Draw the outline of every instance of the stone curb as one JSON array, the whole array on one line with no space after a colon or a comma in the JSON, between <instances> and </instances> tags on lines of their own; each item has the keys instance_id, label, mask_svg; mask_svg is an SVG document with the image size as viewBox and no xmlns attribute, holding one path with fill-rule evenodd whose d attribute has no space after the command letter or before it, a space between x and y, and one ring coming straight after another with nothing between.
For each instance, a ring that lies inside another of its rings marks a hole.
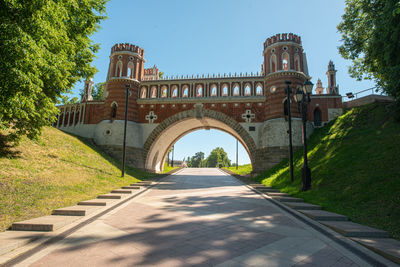
<instances>
[{"instance_id":1,"label":"stone curb","mask_svg":"<svg viewBox=\"0 0 400 267\"><path fill-rule=\"evenodd\" d=\"M268 192L257 190L263 184L251 184L251 186L243 181L245 177L242 176L225 169L219 169L222 171L234 177L249 188L251 190L263 196L263 197L312 227L318 231L321 232L333 240L369 262L374 266L388 266L388 263L383 263L377 259L365 253L367 251L363 251L356 245L360 244L364 250L365 248L394 263L400 264L400 241L393 239L384 237L386 232L378 229L374 229L384 234L378 238L372 235L371 238L355 236L346 236L345 231L342 230L335 227L331 227L327 226L327 221L321 221L317 215L315 220L313 216L309 216L303 213L307 210L300 210L295 206L301 206L302 204L311 205L316 207L320 207L319 209L313 208L310 210L322 211L320 206L306 203L296 202L283 202L277 201L274 197L268 196ZM344 223L347 221L331 221L328 223L336 225ZM382 241L383 245L371 245L371 241L376 242ZM364 225L363 227L373 229ZM339 216L347 217L339 214Z\"/></svg>"},{"instance_id":2,"label":"stone curb","mask_svg":"<svg viewBox=\"0 0 400 267\"><path fill-rule=\"evenodd\" d=\"M159 181L168 176L181 170L183 168L177 168L167 173L159 175L158 177L152 178L152 184L141 184L136 193L131 194L121 193L121 199L99 199L99 198L88 200L86 202L99 202L106 201L105 205L94 205L82 206L83 208L88 207L93 207L97 209L79 216L75 215L64 216L58 215L43 216L46 217L68 217L72 220L60 227L49 230L52 227L47 227L45 231L16 231L10 230L0 233L0 266L13 266L24 260L45 248L47 246L63 239L83 227L125 203L146 192L161 182ZM70 207L60 208L60 210L71 208L77 206L72 206ZM43 217L38 217L31 220L38 220ZM82 201L78 203L83 203L86 201ZM114 189L118 191L122 189ZM112 195L118 195L113 193Z\"/></svg>"}]
</instances>

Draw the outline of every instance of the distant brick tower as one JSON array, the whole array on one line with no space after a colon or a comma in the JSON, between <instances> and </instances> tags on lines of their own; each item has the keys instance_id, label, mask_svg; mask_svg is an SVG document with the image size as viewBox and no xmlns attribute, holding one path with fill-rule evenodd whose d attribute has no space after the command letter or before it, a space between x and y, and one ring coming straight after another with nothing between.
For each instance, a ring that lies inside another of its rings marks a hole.
<instances>
[{"instance_id":1,"label":"distant brick tower","mask_svg":"<svg viewBox=\"0 0 400 267\"><path fill-rule=\"evenodd\" d=\"M332 61L329 61L328 68L326 74L328 78L328 81L327 94L339 95L339 90L337 85L336 82L336 74L337 70L335 70L335 66Z\"/></svg>"},{"instance_id":2,"label":"distant brick tower","mask_svg":"<svg viewBox=\"0 0 400 267\"><path fill-rule=\"evenodd\" d=\"M112 47L111 51L109 67L107 77L105 93L105 116L108 116L111 121L124 119L126 86L129 83L131 94L129 98L128 120L133 121L138 121L137 114L137 105L136 101L138 98L139 85L144 73L144 50L137 46L126 43L124 44L117 44Z\"/></svg>"},{"instance_id":3,"label":"distant brick tower","mask_svg":"<svg viewBox=\"0 0 400 267\"><path fill-rule=\"evenodd\" d=\"M316 94L320 94L319 95L323 94L324 89L322 85L322 83L320 79L317 80L319 81L317 81L315 90Z\"/></svg>"},{"instance_id":4,"label":"distant brick tower","mask_svg":"<svg viewBox=\"0 0 400 267\"><path fill-rule=\"evenodd\" d=\"M81 102L91 101L93 100L92 93L92 87L94 82L93 81L92 77L85 79L85 83L84 92L82 96Z\"/></svg>"},{"instance_id":5,"label":"distant brick tower","mask_svg":"<svg viewBox=\"0 0 400 267\"><path fill-rule=\"evenodd\" d=\"M264 44L264 49L263 53L264 57L263 69L265 74L265 87L266 103L265 107L266 119L283 118L283 105L286 101L285 84L286 79L291 82L291 87L295 94L296 89L302 86L308 77L308 73L305 52L304 54L301 42L301 37L291 33L287 34L278 34L267 39ZM296 104L292 99L291 104L292 114L295 116L299 117Z\"/></svg>"}]
</instances>

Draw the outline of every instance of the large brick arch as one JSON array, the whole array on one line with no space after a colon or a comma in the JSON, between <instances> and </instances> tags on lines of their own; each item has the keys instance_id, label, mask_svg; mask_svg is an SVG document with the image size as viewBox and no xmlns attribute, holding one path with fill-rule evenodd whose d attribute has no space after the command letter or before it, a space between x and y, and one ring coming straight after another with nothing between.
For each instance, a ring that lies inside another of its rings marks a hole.
<instances>
[{"instance_id":1,"label":"large brick arch","mask_svg":"<svg viewBox=\"0 0 400 267\"><path fill-rule=\"evenodd\" d=\"M146 169L157 172L162 171L165 158L170 147L183 136L193 131L201 129L208 129L212 128L227 132L239 140L247 151L253 164L256 151L256 145L253 138L249 134L236 120L220 112L212 110L204 109L199 110L193 109L178 113L162 121L151 133L146 140L144 145L145 165ZM170 136L163 139L162 141L163 135L168 135Z\"/></svg>"}]
</instances>

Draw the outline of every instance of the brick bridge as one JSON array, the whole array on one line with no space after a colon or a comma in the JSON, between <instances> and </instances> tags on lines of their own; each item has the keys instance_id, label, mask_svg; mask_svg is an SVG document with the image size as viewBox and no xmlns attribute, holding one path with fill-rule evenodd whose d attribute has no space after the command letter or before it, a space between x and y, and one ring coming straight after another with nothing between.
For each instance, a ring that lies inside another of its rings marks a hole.
<instances>
[{"instance_id":1,"label":"brick bridge","mask_svg":"<svg viewBox=\"0 0 400 267\"><path fill-rule=\"evenodd\" d=\"M311 78L308 73L306 57L299 36L292 34L278 34L267 39L263 46L263 60L260 73L250 73L185 76L160 78L157 66L145 69L144 49L130 44L118 44L112 47L104 97L102 101L93 101L91 94L93 81L87 80L85 84L85 92L79 104L59 106L60 112L58 120L53 126L80 136L91 138L109 153L117 158L121 157L125 103L125 86L129 83L131 92L128 109L127 152L128 163L135 167L156 172L162 171L167 152L182 136L199 129L217 129L228 133L239 140L249 154L254 172L259 172L271 167L288 156L287 122L284 115L283 106L286 101L285 80L291 81L291 87L295 90ZM342 111L342 103L336 83L336 71L333 63L329 62L327 74L328 78L328 87L324 89L319 79L314 93L312 96L308 114L310 133L314 127L322 125L340 115ZM296 102L292 99L291 104L293 120L293 142L295 147L301 146L301 121Z\"/></svg>"}]
</instances>

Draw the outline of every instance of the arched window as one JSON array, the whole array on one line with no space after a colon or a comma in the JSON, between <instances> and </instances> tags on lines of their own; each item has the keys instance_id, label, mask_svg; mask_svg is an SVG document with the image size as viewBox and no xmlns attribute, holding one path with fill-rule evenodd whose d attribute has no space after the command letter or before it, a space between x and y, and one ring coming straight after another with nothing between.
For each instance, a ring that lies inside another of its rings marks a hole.
<instances>
[{"instance_id":1,"label":"arched window","mask_svg":"<svg viewBox=\"0 0 400 267\"><path fill-rule=\"evenodd\" d=\"M283 104L284 116L288 116L288 102L286 97L283 102Z\"/></svg>"},{"instance_id":2,"label":"arched window","mask_svg":"<svg viewBox=\"0 0 400 267\"><path fill-rule=\"evenodd\" d=\"M178 97L178 90L177 86L173 86L172 88L172 92L171 97L175 97L174 98Z\"/></svg>"},{"instance_id":3,"label":"arched window","mask_svg":"<svg viewBox=\"0 0 400 267\"><path fill-rule=\"evenodd\" d=\"M188 86L185 85L182 90L183 90L183 92L182 96L184 97L188 97Z\"/></svg>"},{"instance_id":4,"label":"arched window","mask_svg":"<svg viewBox=\"0 0 400 267\"><path fill-rule=\"evenodd\" d=\"M251 96L251 89L250 84L247 83L245 86L244 90L245 96Z\"/></svg>"},{"instance_id":5,"label":"arched window","mask_svg":"<svg viewBox=\"0 0 400 267\"><path fill-rule=\"evenodd\" d=\"M134 79L134 65L132 61L131 60L128 64L127 69L127 77L133 79Z\"/></svg>"},{"instance_id":6,"label":"arched window","mask_svg":"<svg viewBox=\"0 0 400 267\"><path fill-rule=\"evenodd\" d=\"M290 66L289 65L289 54L285 52L282 55L282 70L287 71L288 71Z\"/></svg>"},{"instance_id":7,"label":"arched window","mask_svg":"<svg viewBox=\"0 0 400 267\"><path fill-rule=\"evenodd\" d=\"M240 89L238 84L234 84L233 87L233 96L239 96L240 94Z\"/></svg>"},{"instance_id":8,"label":"arched window","mask_svg":"<svg viewBox=\"0 0 400 267\"><path fill-rule=\"evenodd\" d=\"M115 102L112 102L111 106L111 110L110 117L111 115L111 120L114 120L115 119L117 114L117 110L118 104L114 101Z\"/></svg>"},{"instance_id":9,"label":"arched window","mask_svg":"<svg viewBox=\"0 0 400 267\"><path fill-rule=\"evenodd\" d=\"M258 96L262 96L263 94L263 89L261 84L259 82L256 87L256 95Z\"/></svg>"},{"instance_id":10,"label":"arched window","mask_svg":"<svg viewBox=\"0 0 400 267\"><path fill-rule=\"evenodd\" d=\"M216 85L212 85L211 88L211 96L217 96L217 86Z\"/></svg>"},{"instance_id":11,"label":"arched window","mask_svg":"<svg viewBox=\"0 0 400 267\"><path fill-rule=\"evenodd\" d=\"M272 56L271 54L270 61L270 66L271 72L276 72L277 68L277 59L275 54L273 54Z\"/></svg>"},{"instance_id":12,"label":"arched window","mask_svg":"<svg viewBox=\"0 0 400 267\"><path fill-rule=\"evenodd\" d=\"M111 60L109 67L108 78L109 80L112 76L113 70L113 65L114 65L112 61Z\"/></svg>"},{"instance_id":13,"label":"arched window","mask_svg":"<svg viewBox=\"0 0 400 267\"><path fill-rule=\"evenodd\" d=\"M147 92L146 87L143 86L141 89L141 94L140 98L145 99L147 95Z\"/></svg>"},{"instance_id":14,"label":"arched window","mask_svg":"<svg viewBox=\"0 0 400 267\"><path fill-rule=\"evenodd\" d=\"M63 117L64 115L62 112L60 115L57 123L58 127L63 127L63 123L62 125L63 121Z\"/></svg>"},{"instance_id":15,"label":"arched window","mask_svg":"<svg viewBox=\"0 0 400 267\"><path fill-rule=\"evenodd\" d=\"M321 126L321 112L319 108L316 108L314 111L314 126Z\"/></svg>"},{"instance_id":16,"label":"arched window","mask_svg":"<svg viewBox=\"0 0 400 267\"><path fill-rule=\"evenodd\" d=\"M227 84L224 84L222 88L222 96L228 96L228 88Z\"/></svg>"},{"instance_id":17,"label":"arched window","mask_svg":"<svg viewBox=\"0 0 400 267\"><path fill-rule=\"evenodd\" d=\"M118 61L117 63L116 74L115 72L115 77L121 77L122 75L122 61Z\"/></svg>"},{"instance_id":18,"label":"arched window","mask_svg":"<svg viewBox=\"0 0 400 267\"><path fill-rule=\"evenodd\" d=\"M161 89L161 96L162 98L166 98L168 94L166 93L168 93L167 88L167 86L163 86Z\"/></svg>"},{"instance_id":19,"label":"arched window","mask_svg":"<svg viewBox=\"0 0 400 267\"><path fill-rule=\"evenodd\" d=\"M72 110L71 111L69 118L69 125L68 123L69 126L73 126L73 120L75 112Z\"/></svg>"},{"instance_id":20,"label":"arched window","mask_svg":"<svg viewBox=\"0 0 400 267\"><path fill-rule=\"evenodd\" d=\"M294 58L295 69L296 71L300 71L300 58L298 54L296 54Z\"/></svg>"},{"instance_id":21,"label":"arched window","mask_svg":"<svg viewBox=\"0 0 400 267\"><path fill-rule=\"evenodd\" d=\"M80 112L79 110L75 112L75 125L78 124Z\"/></svg>"},{"instance_id":22,"label":"arched window","mask_svg":"<svg viewBox=\"0 0 400 267\"><path fill-rule=\"evenodd\" d=\"M196 89L196 97L202 97L203 95L203 86L202 85L198 85Z\"/></svg>"},{"instance_id":23,"label":"arched window","mask_svg":"<svg viewBox=\"0 0 400 267\"><path fill-rule=\"evenodd\" d=\"M157 96L157 87L155 86L153 86L151 90L151 98L156 98Z\"/></svg>"}]
</instances>

